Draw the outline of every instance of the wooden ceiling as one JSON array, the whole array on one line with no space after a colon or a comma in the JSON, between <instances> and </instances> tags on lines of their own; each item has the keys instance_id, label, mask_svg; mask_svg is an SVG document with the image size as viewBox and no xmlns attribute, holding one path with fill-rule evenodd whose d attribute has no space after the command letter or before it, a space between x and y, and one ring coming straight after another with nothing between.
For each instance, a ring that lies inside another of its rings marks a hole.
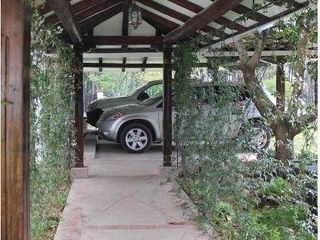
<instances>
[{"instance_id":1,"label":"wooden ceiling","mask_svg":"<svg viewBox=\"0 0 320 240\"><path fill-rule=\"evenodd\" d=\"M200 35L211 33L214 37L212 44L219 44L227 40L254 30L260 28L268 27L268 25L308 5L308 0L293 0L284 6L277 0L167 0L137 0L137 4L142 10L143 23L135 31L128 23L128 8L132 5L132 0L48 0L38 8L42 15L46 17L46 22L57 25L63 25L64 33L74 44L82 46L85 52L84 56L85 62L92 63L107 62L110 66L118 64L136 64L140 62L143 70L154 64L162 64L162 58L161 51L164 44L174 44L180 41L191 39Z\"/></svg>"}]
</instances>

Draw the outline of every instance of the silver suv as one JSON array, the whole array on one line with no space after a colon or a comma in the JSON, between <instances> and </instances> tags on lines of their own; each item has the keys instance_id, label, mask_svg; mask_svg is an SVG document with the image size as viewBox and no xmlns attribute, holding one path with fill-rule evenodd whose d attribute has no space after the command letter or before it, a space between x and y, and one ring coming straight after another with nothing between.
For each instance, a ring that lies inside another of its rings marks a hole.
<instances>
[{"instance_id":1,"label":"silver suv","mask_svg":"<svg viewBox=\"0 0 320 240\"><path fill-rule=\"evenodd\" d=\"M152 143L152 142L159 143L162 141L162 132L163 126L162 107L163 99L161 95L144 101L139 104L129 104L111 109L104 112L97 123L99 134L108 140L120 143L125 150L132 153L141 153L149 149ZM245 110L245 118L252 122L256 133L255 132L256 139L254 139L256 148L262 149L268 147L271 137L268 128L264 125L260 114L254 105L252 101L247 99L248 104ZM236 129L238 135L240 129L240 125Z\"/></svg>"},{"instance_id":2,"label":"silver suv","mask_svg":"<svg viewBox=\"0 0 320 240\"><path fill-rule=\"evenodd\" d=\"M162 93L163 85L163 80L157 80L155 81L151 81L143 85L137 89L127 96L116 97L106 98L99 99L92 102L88 105L88 110L86 113L87 119L87 123L95 127L97 122L101 114L105 111L112 108L133 103L137 104L145 100L156 96Z\"/></svg>"}]
</instances>

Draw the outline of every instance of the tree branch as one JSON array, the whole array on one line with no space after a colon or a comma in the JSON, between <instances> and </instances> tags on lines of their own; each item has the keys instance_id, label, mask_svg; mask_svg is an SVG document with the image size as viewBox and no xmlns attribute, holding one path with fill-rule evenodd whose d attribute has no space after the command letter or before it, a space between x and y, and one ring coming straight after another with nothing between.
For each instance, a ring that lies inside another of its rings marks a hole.
<instances>
[{"instance_id":1,"label":"tree branch","mask_svg":"<svg viewBox=\"0 0 320 240\"><path fill-rule=\"evenodd\" d=\"M260 35L260 37L257 41L256 47L253 57L249 58L243 39L236 41L235 46L238 52L240 60L240 69L242 70L245 83L246 87L250 92L255 94L253 100L258 109L262 115L266 116L270 116L270 114L274 114L276 110L276 106L272 102L266 94L263 89L260 85L257 79L255 70L260 60L263 51L266 38L266 34L265 32Z\"/></svg>"},{"instance_id":2,"label":"tree branch","mask_svg":"<svg viewBox=\"0 0 320 240\"><path fill-rule=\"evenodd\" d=\"M303 131L305 127L309 125L310 123L314 122L317 118L317 110L316 108L312 108L309 112L305 114L298 117L297 116L296 123L293 130L294 135L296 135Z\"/></svg>"},{"instance_id":3,"label":"tree branch","mask_svg":"<svg viewBox=\"0 0 320 240\"><path fill-rule=\"evenodd\" d=\"M235 46L238 52L241 66L241 65L246 66L249 61L249 57L247 53L247 51L245 47L243 39L241 39L235 42Z\"/></svg>"},{"instance_id":4,"label":"tree branch","mask_svg":"<svg viewBox=\"0 0 320 240\"><path fill-rule=\"evenodd\" d=\"M254 68L256 67L259 62L261 58L262 53L264 49L267 33L263 31L256 42L256 48L253 55L250 59L248 63L249 67Z\"/></svg>"}]
</instances>

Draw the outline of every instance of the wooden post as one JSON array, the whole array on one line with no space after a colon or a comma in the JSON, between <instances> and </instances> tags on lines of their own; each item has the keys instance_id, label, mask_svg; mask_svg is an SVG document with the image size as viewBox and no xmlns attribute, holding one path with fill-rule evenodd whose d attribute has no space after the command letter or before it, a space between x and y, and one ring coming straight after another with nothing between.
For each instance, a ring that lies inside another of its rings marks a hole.
<instances>
[{"instance_id":1,"label":"wooden post","mask_svg":"<svg viewBox=\"0 0 320 240\"><path fill-rule=\"evenodd\" d=\"M284 111L285 107L285 80L284 69L284 65L282 61L278 61L277 63L276 72L276 97L276 105L279 110Z\"/></svg>"},{"instance_id":2,"label":"wooden post","mask_svg":"<svg viewBox=\"0 0 320 240\"><path fill-rule=\"evenodd\" d=\"M13 0L11 1L1 1L1 74L1 137L1 235L1 240L25 240L29 239L29 122L30 94L30 21L30 9L27 1Z\"/></svg>"},{"instance_id":3,"label":"wooden post","mask_svg":"<svg viewBox=\"0 0 320 240\"><path fill-rule=\"evenodd\" d=\"M163 70L163 77L164 81L163 88L164 93L163 94L163 159L163 166L172 166L171 156L172 154L172 62L171 64L172 56L172 45L168 45L164 46L163 53L163 63L164 61Z\"/></svg>"},{"instance_id":4,"label":"wooden post","mask_svg":"<svg viewBox=\"0 0 320 240\"><path fill-rule=\"evenodd\" d=\"M83 157L84 153L84 149L83 128L83 74L83 60L82 53L81 49L75 46L74 50L75 58L75 79L74 83L75 95L75 128L76 134L75 132L76 143L75 156L76 160L75 167L83 167L84 165Z\"/></svg>"}]
</instances>

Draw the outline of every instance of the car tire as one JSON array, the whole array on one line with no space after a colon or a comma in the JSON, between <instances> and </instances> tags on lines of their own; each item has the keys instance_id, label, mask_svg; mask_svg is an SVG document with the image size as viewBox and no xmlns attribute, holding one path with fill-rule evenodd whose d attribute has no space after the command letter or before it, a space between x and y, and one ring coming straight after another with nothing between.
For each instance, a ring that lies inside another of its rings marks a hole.
<instances>
[{"instance_id":1,"label":"car tire","mask_svg":"<svg viewBox=\"0 0 320 240\"><path fill-rule=\"evenodd\" d=\"M121 132L120 137L120 142L124 150L131 153L142 153L146 151L151 147L152 139L152 134L150 130L145 125L138 123L132 123L134 124L130 124L124 128Z\"/></svg>"},{"instance_id":2,"label":"car tire","mask_svg":"<svg viewBox=\"0 0 320 240\"><path fill-rule=\"evenodd\" d=\"M262 122L258 121L255 121L251 122L251 127L252 131L257 133L257 139L253 140L254 141L258 141L258 147L257 145L252 148L257 151L266 149L269 147L271 139L271 134L270 129Z\"/></svg>"}]
</instances>

